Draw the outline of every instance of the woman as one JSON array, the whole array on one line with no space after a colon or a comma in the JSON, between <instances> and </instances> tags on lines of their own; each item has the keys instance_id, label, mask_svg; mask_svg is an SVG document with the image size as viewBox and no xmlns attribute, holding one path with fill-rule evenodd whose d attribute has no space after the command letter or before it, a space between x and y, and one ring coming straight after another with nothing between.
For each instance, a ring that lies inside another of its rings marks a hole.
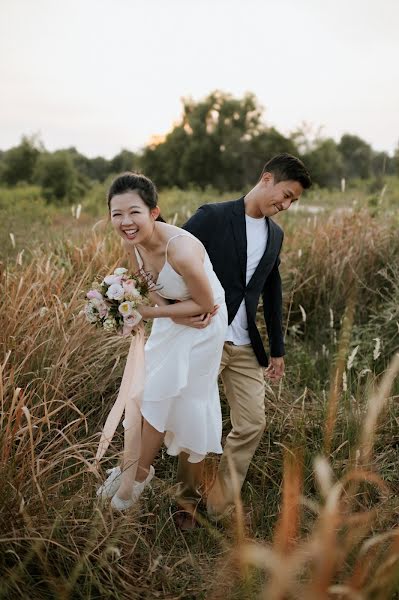
<instances>
[{"instance_id":1,"label":"woman","mask_svg":"<svg viewBox=\"0 0 399 600\"><path fill-rule=\"evenodd\" d=\"M221 443L222 423L217 379L227 324L227 312L224 299L224 291L214 272L208 256L201 242L184 230L166 223L161 219L155 185L145 176L126 172L115 179L108 192L108 206L112 225L123 240L135 271L142 269L150 273L158 291L151 294L154 306L139 306L138 310L144 319L154 319L152 331L145 348L146 378L141 412L143 419L141 454L133 489L121 489L121 467L115 467L97 493L103 497L112 497L112 507L122 510L129 508L137 499L154 475L152 463L164 440L169 454L176 455L183 451L189 454L189 461L195 463L201 462L208 452L222 453ZM173 319L214 312L215 304L218 309L210 325L203 329L196 329L175 323Z\"/></svg>"}]
</instances>

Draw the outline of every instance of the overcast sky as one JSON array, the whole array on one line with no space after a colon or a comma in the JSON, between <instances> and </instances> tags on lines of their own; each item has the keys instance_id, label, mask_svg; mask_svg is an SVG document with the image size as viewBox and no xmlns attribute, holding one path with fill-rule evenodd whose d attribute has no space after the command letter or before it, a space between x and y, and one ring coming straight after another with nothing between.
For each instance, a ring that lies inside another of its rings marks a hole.
<instances>
[{"instance_id":1,"label":"overcast sky","mask_svg":"<svg viewBox=\"0 0 399 600\"><path fill-rule=\"evenodd\" d=\"M239 97L247 91L254 92L265 109L264 120L286 135L305 121L337 140L345 131L359 135L379 150L393 151L399 139L399 0L30 0L0 0L0 148L5 149L18 143L21 135L38 132L48 150L72 146L89 156L102 155L111 157L123 147L135 150L146 144L153 135L166 133L181 114L181 97L190 96L197 100L218 88Z\"/></svg>"}]
</instances>

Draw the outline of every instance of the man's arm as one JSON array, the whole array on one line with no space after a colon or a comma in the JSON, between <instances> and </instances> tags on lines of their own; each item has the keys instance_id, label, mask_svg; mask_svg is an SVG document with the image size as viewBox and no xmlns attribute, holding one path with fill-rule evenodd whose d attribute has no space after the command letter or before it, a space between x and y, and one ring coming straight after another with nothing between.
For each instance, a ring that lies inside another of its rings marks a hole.
<instances>
[{"instance_id":1,"label":"man's arm","mask_svg":"<svg viewBox=\"0 0 399 600\"><path fill-rule=\"evenodd\" d=\"M270 353L270 364L264 374L271 379L277 381L284 373L284 361L283 357L285 353L284 340L282 324L282 290L281 279L279 271L280 258L278 257L270 274L265 283L262 295L263 297L263 307L265 320L269 339Z\"/></svg>"}]
</instances>

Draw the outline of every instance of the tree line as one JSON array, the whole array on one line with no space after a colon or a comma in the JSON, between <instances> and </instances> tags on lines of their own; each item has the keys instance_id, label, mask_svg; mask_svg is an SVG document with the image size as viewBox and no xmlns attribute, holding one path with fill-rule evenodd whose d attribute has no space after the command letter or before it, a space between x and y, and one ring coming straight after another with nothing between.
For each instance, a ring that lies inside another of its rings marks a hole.
<instances>
[{"instance_id":1,"label":"tree line","mask_svg":"<svg viewBox=\"0 0 399 600\"><path fill-rule=\"evenodd\" d=\"M126 170L142 171L155 181L159 188L176 186L184 189L193 185L202 188L209 186L222 190L242 190L255 183L265 161L280 152L289 152L303 159L317 185L330 188L339 186L343 177L348 181L373 179L382 180L385 175L399 175L399 146L393 156L385 152L377 152L365 141L356 135L344 134L339 141L313 133L308 127L302 126L286 137L276 129L265 124L263 118L263 109L254 94L248 92L241 99L220 91L215 91L197 102L184 98L181 118L165 137L158 137L136 154L124 148L110 160L101 157L89 158L80 153L73 147L52 152L47 151L37 136L23 136L19 145L0 153L0 181L2 185L13 186L24 183L41 185L44 197L51 201L75 201L89 190L94 182L103 182L113 175Z\"/></svg>"}]
</instances>

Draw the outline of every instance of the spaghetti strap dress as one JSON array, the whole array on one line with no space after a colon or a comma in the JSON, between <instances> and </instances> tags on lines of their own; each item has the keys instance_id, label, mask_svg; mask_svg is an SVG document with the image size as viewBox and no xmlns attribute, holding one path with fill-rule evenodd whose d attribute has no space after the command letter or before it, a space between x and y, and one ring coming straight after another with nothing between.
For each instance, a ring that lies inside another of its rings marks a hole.
<instances>
[{"instance_id":1,"label":"spaghetti strap dress","mask_svg":"<svg viewBox=\"0 0 399 600\"><path fill-rule=\"evenodd\" d=\"M189 455L188 461L194 463L199 462L209 453L221 453L222 420L219 393L217 380L227 326L227 313L224 291L214 271L208 255L205 250L204 261L204 268L214 295L214 304L219 304L220 308L207 327L203 329L199 329L177 324L170 318L155 318L145 348L146 378L141 411L144 418L158 431L166 433L164 441L169 454L174 456L184 451ZM173 239L182 236L188 236L203 246L200 241L188 232L184 232L169 239L166 249L165 262L157 280L158 294L168 299L183 301L190 298L190 294L182 276L175 271L167 259L168 246ZM136 248L135 250L139 266L143 268L143 262Z\"/></svg>"}]
</instances>

